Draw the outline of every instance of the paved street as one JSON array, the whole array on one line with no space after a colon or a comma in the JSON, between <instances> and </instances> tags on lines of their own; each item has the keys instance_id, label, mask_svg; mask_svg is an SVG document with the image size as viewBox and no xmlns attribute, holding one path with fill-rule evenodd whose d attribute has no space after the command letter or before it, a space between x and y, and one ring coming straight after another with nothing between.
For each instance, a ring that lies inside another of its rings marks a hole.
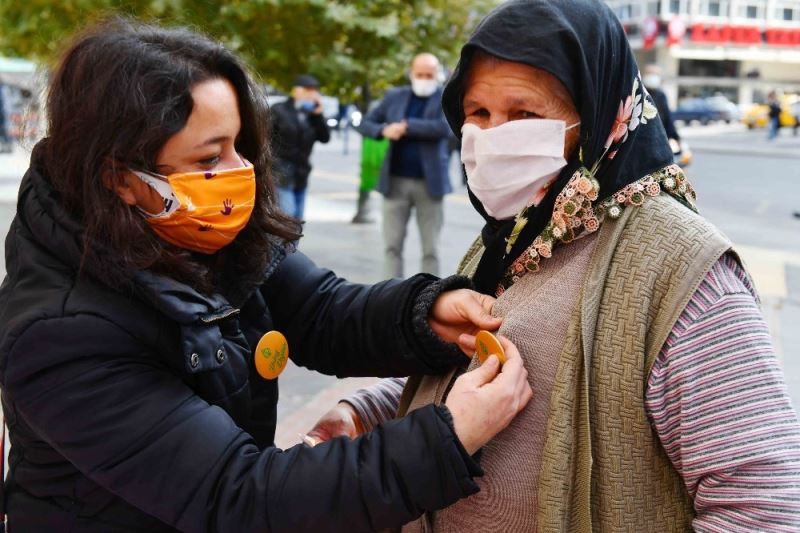
<instances>
[{"instance_id":1,"label":"paved street","mask_svg":"<svg viewBox=\"0 0 800 533\"><path fill-rule=\"evenodd\" d=\"M800 137L792 137L788 129L773 143L766 142L764 130L749 132L737 126L713 126L685 129L683 133L696 157L687 173L698 192L700 210L733 240L752 274L762 297L762 306L774 338L795 403L800 408L800 281L800 220L791 215L800 208ZM348 155L344 155L342 139L335 134L330 145L317 145L307 207L307 226L299 248L317 262L354 281L373 282L380 279L382 243L379 224L353 225L349 223L355 209L360 140L351 132ZM279 432L277 442L282 447L298 442L297 433L306 430L315 419L347 392L372 381L368 378L356 380L338 380L291 366L282 377ZM465 249L478 233L482 222L469 203L455 165L452 173L458 183L457 192L447 198L444 237L442 245L442 274L452 273ZM26 166L26 154L20 149L14 156L0 155L0 235L5 235L14 211L14 201L19 179ZM419 266L419 240L416 229L412 224L407 245L406 274L413 274ZM372 202L375 216L380 214L380 199L374 194ZM5 265L0 258L0 273Z\"/></svg>"}]
</instances>

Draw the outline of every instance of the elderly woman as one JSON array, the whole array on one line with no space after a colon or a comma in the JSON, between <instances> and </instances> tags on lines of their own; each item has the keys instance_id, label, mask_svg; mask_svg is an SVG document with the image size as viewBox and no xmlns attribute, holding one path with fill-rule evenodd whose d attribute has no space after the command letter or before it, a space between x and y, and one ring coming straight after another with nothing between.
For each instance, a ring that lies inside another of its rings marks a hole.
<instances>
[{"instance_id":1,"label":"elderly woman","mask_svg":"<svg viewBox=\"0 0 800 533\"><path fill-rule=\"evenodd\" d=\"M505 3L486 18L462 50L460 62L444 92L443 106L452 129L460 135L472 202L487 224L460 266L481 292L498 296L493 312L505 318L500 331L520 347L535 397L512 424L482 449L480 492L444 510L428 513L403 531L701 531L796 531L800 526L800 431L751 281L724 235L696 212L694 191L673 160L663 128L642 82L622 27L605 4L596 0L537 0ZM349 399L323 418L312 433L318 436L355 432L354 423L367 427L397 411L397 382L384 382ZM398 409L402 413L444 401L454 378L466 369L456 367L446 376L410 377Z\"/></svg>"}]
</instances>

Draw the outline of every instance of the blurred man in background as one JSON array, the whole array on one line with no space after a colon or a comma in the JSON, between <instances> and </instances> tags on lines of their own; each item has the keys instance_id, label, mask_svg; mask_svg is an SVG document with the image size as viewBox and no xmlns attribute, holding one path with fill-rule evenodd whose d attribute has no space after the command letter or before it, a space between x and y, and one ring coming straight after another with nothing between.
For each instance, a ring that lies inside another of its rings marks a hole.
<instances>
[{"instance_id":1,"label":"blurred man in background","mask_svg":"<svg viewBox=\"0 0 800 533\"><path fill-rule=\"evenodd\" d=\"M411 211L415 209L422 247L422 271L434 274L439 272L438 244L443 222L443 196L452 191L448 173L448 140L450 132L441 107L440 66L438 59L433 54L423 53L416 56L411 63L410 77L411 85L389 90L378 106L367 114L359 129L362 134L377 139L389 139L390 145L381 169L378 190L384 195L383 212L383 232L385 244L384 276L389 277L403 277L403 247Z\"/></svg>"},{"instance_id":2,"label":"blurred man in background","mask_svg":"<svg viewBox=\"0 0 800 533\"><path fill-rule=\"evenodd\" d=\"M642 79L645 86L652 97L656 106L663 125L666 131L668 139L675 142L680 143L680 137L674 125L671 113L666 95L662 89L662 76L660 67L651 63L645 67Z\"/></svg>"},{"instance_id":3,"label":"blurred man in background","mask_svg":"<svg viewBox=\"0 0 800 533\"><path fill-rule=\"evenodd\" d=\"M311 171L310 156L315 142L327 143L331 136L324 116L318 80L311 75L305 74L297 77L294 82L290 98L271 107L271 116L272 136L275 160L274 166L278 187L281 208L287 213L299 219L303 219L308 178Z\"/></svg>"}]
</instances>

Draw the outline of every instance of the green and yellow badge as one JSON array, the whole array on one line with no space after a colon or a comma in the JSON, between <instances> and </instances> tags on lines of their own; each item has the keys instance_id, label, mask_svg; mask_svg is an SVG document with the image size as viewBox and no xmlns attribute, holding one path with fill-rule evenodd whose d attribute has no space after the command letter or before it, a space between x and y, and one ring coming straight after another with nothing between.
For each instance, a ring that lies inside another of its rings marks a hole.
<instances>
[{"instance_id":1,"label":"green and yellow badge","mask_svg":"<svg viewBox=\"0 0 800 533\"><path fill-rule=\"evenodd\" d=\"M287 339L279 331L268 331L260 340L256 348L255 357L255 363L256 369L260 376L269 380L276 379L284 370L288 361L289 352Z\"/></svg>"},{"instance_id":2,"label":"green and yellow badge","mask_svg":"<svg viewBox=\"0 0 800 533\"><path fill-rule=\"evenodd\" d=\"M476 335L476 353L482 365L491 355L496 355L502 366L507 360L503 347L497 338L491 333L485 330L481 330Z\"/></svg>"}]
</instances>

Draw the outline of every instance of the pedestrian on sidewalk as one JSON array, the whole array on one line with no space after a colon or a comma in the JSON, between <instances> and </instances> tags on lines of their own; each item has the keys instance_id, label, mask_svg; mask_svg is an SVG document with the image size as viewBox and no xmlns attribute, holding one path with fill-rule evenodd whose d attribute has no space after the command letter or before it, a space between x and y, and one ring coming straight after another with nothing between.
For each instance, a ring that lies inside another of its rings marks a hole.
<instances>
[{"instance_id":1,"label":"pedestrian on sidewalk","mask_svg":"<svg viewBox=\"0 0 800 533\"><path fill-rule=\"evenodd\" d=\"M13 150L13 146L8 132L7 117L5 109L5 98L4 96L5 86L0 82L0 153L11 153Z\"/></svg>"},{"instance_id":2,"label":"pedestrian on sidewalk","mask_svg":"<svg viewBox=\"0 0 800 533\"><path fill-rule=\"evenodd\" d=\"M357 107L352 103L340 103L337 118L336 130L341 137L342 143L342 155L347 156L349 153L349 144L350 134L349 134L352 124L352 116Z\"/></svg>"},{"instance_id":3,"label":"pedestrian on sidewalk","mask_svg":"<svg viewBox=\"0 0 800 533\"><path fill-rule=\"evenodd\" d=\"M439 241L444 219L443 196L452 191L448 171L448 139L450 133L441 108L441 89L439 85L440 65L438 59L430 53L421 53L414 57L410 69L410 85L389 90L378 106L367 114L359 128L360 134L377 139L388 139L390 144L381 172L378 189L383 196L384 276L389 277L403 277L403 248L411 212L415 210L422 248L421 271L436 275L439 271Z\"/></svg>"},{"instance_id":4,"label":"pedestrian on sidewalk","mask_svg":"<svg viewBox=\"0 0 800 533\"><path fill-rule=\"evenodd\" d=\"M311 75L304 74L295 78L289 99L271 107L270 119L274 154L274 171L279 180L278 188L281 208L288 214L298 219L303 220L308 179L312 168L310 161L313 146L316 142L327 143L330 139L330 132L324 116L319 81Z\"/></svg>"},{"instance_id":5,"label":"pedestrian on sidewalk","mask_svg":"<svg viewBox=\"0 0 800 533\"><path fill-rule=\"evenodd\" d=\"M781 106L776 91L770 91L768 94L768 99L767 103L768 107L768 140L774 140L778 135L780 127Z\"/></svg>"},{"instance_id":6,"label":"pedestrian on sidewalk","mask_svg":"<svg viewBox=\"0 0 800 533\"><path fill-rule=\"evenodd\" d=\"M3 412L10 436L9 473L0 496L11 532L187 531L365 532L394 527L474 493L481 470L471 455L507 425L532 395L517 349L503 338L508 360L500 373L497 358L459 380L446 404L424 408L357 441L339 439L315 448L302 444L282 451L274 447L278 382L274 379L289 355L298 365L336 376L437 373L462 360L477 328L497 328L502 322L488 315L494 299L466 289L466 277L438 280L428 274L366 286L350 283L315 265L291 244L300 237L300 221L278 210L271 180L266 107L242 62L219 43L182 28L164 29L120 18L92 28L77 38L53 72L48 101L48 137L36 145L20 188L17 213L6 241L7 275L0 288L0 383Z\"/></svg>"},{"instance_id":7,"label":"pedestrian on sidewalk","mask_svg":"<svg viewBox=\"0 0 800 533\"><path fill-rule=\"evenodd\" d=\"M668 100L666 95L662 89L662 72L660 66L653 64L647 64L644 69L642 80L644 85L650 94L658 111L659 118L665 130L668 140L680 144L680 137L674 124Z\"/></svg>"},{"instance_id":8,"label":"pedestrian on sidewalk","mask_svg":"<svg viewBox=\"0 0 800 533\"><path fill-rule=\"evenodd\" d=\"M463 49L458 66L443 92L443 109L454 132L460 135L472 202L487 223L459 267L485 295L498 296L493 312L505 320L499 331L518 344L535 397L511 425L481 450L481 492L404 527L402 532L666 531L800 531L800 427L751 282L727 238L696 212L694 190L673 160L665 133L645 89L625 32L613 11L601 0L529 0L504 3L481 22ZM442 376L411 376L400 398L398 381L383 382L340 403L309 432L314 435L358 434L350 429L358 422L367 429L385 419L446 400L452 379L477 365L477 358Z\"/></svg>"}]
</instances>

